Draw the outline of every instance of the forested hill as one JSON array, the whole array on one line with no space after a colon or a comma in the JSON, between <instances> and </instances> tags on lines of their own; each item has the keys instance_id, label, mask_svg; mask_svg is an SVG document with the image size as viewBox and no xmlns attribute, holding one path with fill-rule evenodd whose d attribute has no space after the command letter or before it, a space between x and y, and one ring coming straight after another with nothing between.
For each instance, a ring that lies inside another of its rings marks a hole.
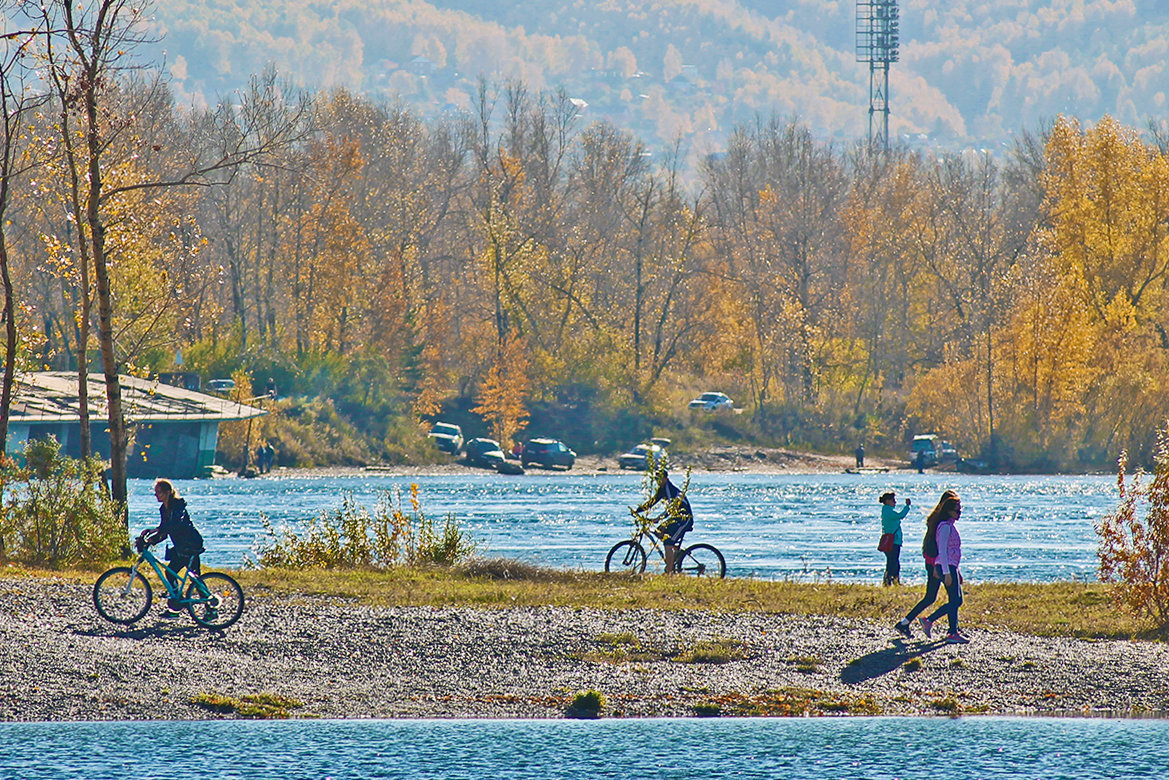
<instances>
[{"instance_id":1,"label":"forested hill","mask_svg":"<svg viewBox=\"0 0 1169 780\"><path fill-rule=\"evenodd\" d=\"M855 0L318 0L167 0L156 4L154 16L177 94L213 103L271 62L295 84L311 88L341 86L367 94L397 97L429 113L469 106L480 75L499 81L520 79L532 90L564 88L571 97L587 102L586 117L610 120L659 148L681 134L697 152L721 149L729 129L758 115L796 116L820 137L848 141L867 133L868 66L855 61ZM1166 110L1169 21L1161 0L901 0L902 59L892 67L891 132L945 146L998 143L1061 113L1092 121L1106 114L1138 127Z\"/></svg>"}]
</instances>

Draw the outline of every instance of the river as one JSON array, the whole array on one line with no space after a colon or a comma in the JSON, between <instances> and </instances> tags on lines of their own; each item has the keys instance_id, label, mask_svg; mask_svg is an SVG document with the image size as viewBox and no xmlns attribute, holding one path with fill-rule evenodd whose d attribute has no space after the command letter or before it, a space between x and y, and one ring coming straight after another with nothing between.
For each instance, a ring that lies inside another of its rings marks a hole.
<instances>
[{"instance_id":1,"label":"river","mask_svg":"<svg viewBox=\"0 0 1169 780\"><path fill-rule=\"evenodd\" d=\"M153 778L165 774L213 774L219 780L270 778L361 780L369 778L487 778L493 780L655 777L666 780L705 777L814 780L959 777L984 779L1031 778L1074 780L1160 777L1169 763L1169 721L991 718L847 718L807 719L672 719L579 721L420 720L412 721L271 721L40 723L0 723L0 779L51 780L82 777Z\"/></svg>"},{"instance_id":2,"label":"river","mask_svg":"<svg viewBox=\"0 0 1169 780\"><path fill-rule=\"evenodd\" d=\"M903 582L924 580L919 551L925 516L943 490L953 487L962 497L963 571L972 582L1094 580L1097 565L1095 524L1118 503L1114 476L1021 476L899 473L874 475L824 474L798 475L700 472L692 474L689 492L697 523L687 542L711 542L725 553L729 576L815 581L879 582L885 559L875 548L879 532L878 494L891 489L914 504L904 523ZM261 515L278 527L302 529L307 519L339 505L345 494L371 509L383 491L408 493L411 482L418 485L423 512L439 522L452 513L486 556L508 557L555 568L601 570L608 547L631 532L628 508L643 499L640 474L537 473L518 476L470 473L453 475L404 477L371 473L354 476L318 477L272 475L261 479L219 479L176 482L207 542L206 564L237 568L266 542ZM134 479L131 483L131 523L135 530L158 522L150 481Z\"/></svg>"}]
</instances>

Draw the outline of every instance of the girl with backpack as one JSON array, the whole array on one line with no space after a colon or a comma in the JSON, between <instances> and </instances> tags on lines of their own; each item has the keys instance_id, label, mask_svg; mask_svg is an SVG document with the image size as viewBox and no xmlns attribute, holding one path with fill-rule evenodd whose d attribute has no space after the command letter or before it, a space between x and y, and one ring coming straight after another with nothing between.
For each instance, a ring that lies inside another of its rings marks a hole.
<instances>
[{"instance_id":1,"label":"girl with backpack","mask_svg":"<svg viewBox=\"0 0 1169 780\"><path fill-rule=\"evenodd\" d=\"M927 574L927 589L924 597L893 627L906 638L912 635L910 625L917 616L935 601L940 588L944 585L948 596L948 602L935 610L930 616L921 619L921 626L928 639L931 635L933 623L943 615L949 615L949 630L945 641L950 644L966 644L969 640L958 630L958 610L962 603L961 578L959 567L961 556L961 541L955 523L961 513L961 503L956 491L947 490L942 495L937 505L928 517L922 550Z\"/></svg>"}]
</instances>

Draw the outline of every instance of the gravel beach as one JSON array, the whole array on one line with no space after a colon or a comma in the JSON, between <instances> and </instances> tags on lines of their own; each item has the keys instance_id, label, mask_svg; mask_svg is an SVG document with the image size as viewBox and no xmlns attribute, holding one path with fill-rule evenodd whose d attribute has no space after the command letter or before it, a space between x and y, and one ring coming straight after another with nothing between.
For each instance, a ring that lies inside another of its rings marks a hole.
<instances>
[{"instance_id":1,"label":"gravel beach","mask_svg":"<svg viewBox=\"0 0 1169 780\"><path fill-rule=\"evenodd\" d=\"M241 622L219 635L197 627L188 617L164 621L159 606L133 628L101 621L90 601L90 584L38 578L0 578L0 720L202 719L240 716L230 707L208 708L210 695L238 700L257 695L281 696L291 717L366 718L471 717L563 717L576 692L593 688L605 695L604 717L689 716L697 714L1019 714L1164 717L1169 710L1169 644L1134 641L1088 641L971 629L969 646L947 646L920 636L902 642L887 625L867 621L751 613L720 614L698 611L620 611L556 608L373 608L334 598L291 597L252 592ZM687 657L703 641L730 649L731 660Z\"/></svg>"}]
</instances>

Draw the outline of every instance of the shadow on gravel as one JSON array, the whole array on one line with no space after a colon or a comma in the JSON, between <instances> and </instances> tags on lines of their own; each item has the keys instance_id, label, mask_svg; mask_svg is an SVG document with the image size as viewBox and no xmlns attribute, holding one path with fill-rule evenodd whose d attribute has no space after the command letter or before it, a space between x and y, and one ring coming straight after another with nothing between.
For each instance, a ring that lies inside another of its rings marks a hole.
<instances>
[{"instance_id":1,"label":"shadow on gravel","mask_svg":"<svg viewBox=\"0 0 1169 780\"><path fill-rule=\"evenodd\" d=\"M908 644L897 638L890 647L851 660L841 673L840 680L847 684L855 684L871 680L896 670L912 659L920 657L929 652L945 646L945 641L937 641Z\"/></svg>"},{"instance_id":2,"label":"shadow on gravel","mask_svg":"<svg viewBox=\"0 0 1169 780\"><path fill-rule=\"evenodd\" d=\"M161 624L159 625L138 627L119 630L88 629L75 631L79 635L93 637L120 638L138 640L167 637L189 638L194 636L208 634L214 637L221 637L225 635L222 631L210 630L192 625Z\"/></svg>"}]
</instances>

